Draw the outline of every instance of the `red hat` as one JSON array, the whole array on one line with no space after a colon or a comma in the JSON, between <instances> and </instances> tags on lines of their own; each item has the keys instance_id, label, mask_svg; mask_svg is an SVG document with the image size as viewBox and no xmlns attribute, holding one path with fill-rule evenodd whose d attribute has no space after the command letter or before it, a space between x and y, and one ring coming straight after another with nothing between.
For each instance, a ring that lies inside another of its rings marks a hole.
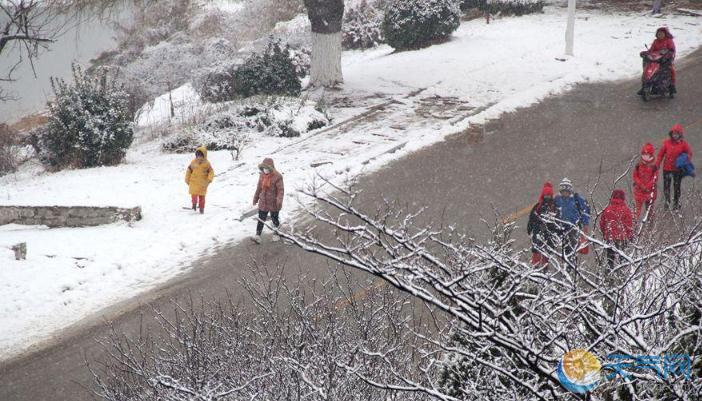
<instances>
[{"instance_id":1,"label":"red hat","mask_svg":"<svg viewBox=\"0 0 702 401\"><path fill-rule=\"evenodd\" d=\"M547 196L553 197L554 193L552 184L550 182L546 182L543 187L542 191L539 198L539 203L543 202L544 197Z\"/></svg>"},{"instance_id":2,"label":"red hat","mask_svg":"<svg viewBox=\"0 0 702 401\"><path fill-rule=\"evenodd\" d=\"M625 200L625 193L623 190L619 189L615 189L612 193L611 199L618 199Z\"/></svg>"},{"instance_id":3,"label":"red hat","mask_svg":"<svg viewBox=\"0 0 702 401\"><path fill-rule=\"evenodd\" d=\"M669 134L673 134L676 133L682 135L680 136L684 136L684 130L680 123L675 123L670 130Z\"/></svg>"}]
</instances>

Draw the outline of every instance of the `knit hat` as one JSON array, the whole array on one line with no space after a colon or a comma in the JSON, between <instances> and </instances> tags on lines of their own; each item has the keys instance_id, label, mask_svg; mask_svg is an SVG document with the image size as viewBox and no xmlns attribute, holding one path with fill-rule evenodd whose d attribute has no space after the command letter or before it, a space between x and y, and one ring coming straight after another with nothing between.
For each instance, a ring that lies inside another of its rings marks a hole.
<instances>
[{"instance_id":1,"label":"knit hat","mask_svg":"<svg viewBox=\"0 0 702 401\"><path fill-rule=\"evenodd\" d=\"M552 184L550 182L546 182L543 186L543 188L539 198L539 203L543 202L543 201L546 196L553 197L554 193Z\"/></svg>"},{"instance_id":2,"label":"knit hat","mask_svg":"<svg viewBox=\"0 0 702 401\"><path fill-rule=\"evenodd\" d=\"M642 147L641 152L641 156L644 161L649 162L653 161L655 152L655 148L654 147L651 143L647 143Z\"/></svg>"},{"instance_id":3,"label":"knit hat","mask_svg":"<svg viewBox=\"0 0 702 401\"><path fill-rule=\"evenodd\" d=\"M559 185L560 190L565 190L572 191L573 189L573 185L571 181L571 180L566 177L562 179Z\"/></svg>"},{"instance_id":4,"label":"knit hat","mask_svg":"<svg viewBox=\"0 0 702 401\"><path fill-rule=\"evenodd\" d=\"M611 199L616 199L625 200L625 193L623 190L619 189L615 189L612 193Z\"/></svg>"}]
</instances>

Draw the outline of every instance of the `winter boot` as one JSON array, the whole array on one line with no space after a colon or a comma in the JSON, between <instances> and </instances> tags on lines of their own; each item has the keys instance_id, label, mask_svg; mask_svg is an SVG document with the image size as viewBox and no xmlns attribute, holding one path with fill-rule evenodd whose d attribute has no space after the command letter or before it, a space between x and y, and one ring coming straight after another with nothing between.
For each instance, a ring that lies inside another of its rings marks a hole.
<instances>
[{"instance_id":1,"label":"winter boot","mask_svg":"<svg viewBox=\"0 0 702 401\"><path fill-rule=\"evenodd\" d=\"M261 235L257 234L257 235L251 237L251 240L257 244L259 244L259 246L262 242Z\"/></svg>"},{"instance_id":2,"label":"winter boot","mask_svg":"<svg viewBox=\"0 0 702 401\"><path fill-rule=\"evenodd\" d=\"M192 210L195 211L197 210L197 204L193 204L192 206Z\"/></svg>"},{"instance_id":3,"label":"winter boot","mask_svg":"<svg viewBox=\"0 0 702 401\"><path fill-rule=\"evenodd\" d=\"M204 208L201 207L199 210L200 212L200 214L204 214Z\"/></svg>"}]
</instances>

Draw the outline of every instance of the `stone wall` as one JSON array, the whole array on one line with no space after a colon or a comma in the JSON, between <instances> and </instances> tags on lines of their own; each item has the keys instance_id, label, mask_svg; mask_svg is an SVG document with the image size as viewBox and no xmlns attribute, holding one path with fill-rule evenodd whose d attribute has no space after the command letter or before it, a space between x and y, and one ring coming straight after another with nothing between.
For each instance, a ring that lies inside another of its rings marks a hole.
<instances>
[{"instance_id":1,"label":"stone wall","mask_svg":"<svg viewBox=\"0 0 702 401\"><path fill-rule=\"evenodd\" d=\"M11 223L25 225L44 225L51 228L66 227L82 227L95 226L114 223L120 221L136 221L141 220L141 208L137 207L128 209L112 207L62 207L58 206L48 207L13 206L0 206L0 225L11 224Z\"/></svg>"}]
</instances>

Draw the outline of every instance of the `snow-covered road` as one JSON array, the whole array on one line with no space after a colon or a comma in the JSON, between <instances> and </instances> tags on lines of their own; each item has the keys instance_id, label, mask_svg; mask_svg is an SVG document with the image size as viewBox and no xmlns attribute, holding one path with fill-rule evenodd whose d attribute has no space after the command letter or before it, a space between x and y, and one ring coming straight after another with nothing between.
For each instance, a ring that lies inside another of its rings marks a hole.
<instances>
[{"instance_id":1,"label":"snow-covered road","mask_svg":"<svg viewBox=\"0 0 702 401\"><path fill-rule=\"evenodd\" d=\"M228 152L211 152L210 158L218 175L208 194L208 209L204 217L181 209L189 201L182 175L192 155L162 155L157 142L144 141L129 152L126 165L55 173L39 173L33 168L0 178L0 204L142 206L144 220L132 226L118 224L93 228L73 229L9 226L0 227L0 358L8 358L86 316L108 306L152 288L194 267L190 263L252 233L254 222L237 220L241 213L249 209L257 177L256 165L274 150L296 140L268 137L259 139L245 151L240 161L233 161ZM652 40L657 25L668 25L675 35L679 58L702 45L702 21L693 17L675 16L654 19L638 15L579 12L576 27L575 57L560 62L563 50L564 8L547 8L545 14L495 20L487 26L482 19L464 23L449 42L418 51L395 53L385 45L370 51L344 53L345 86L343 94L353 102L375 95L378 101L399 100L377 117L348 129L332 131L296 146L285 148L273 155L288 188L284 218L296 213L295 191L314 175L313 163L330 162L316 169L324 174L341 177L375 170L389 161L443 139L447 135L563 91L578 83L636 77L642 65L637 53ZM28 243L28 261L15 261L12 252L4 247L23 241ZM335 117L339 121L364 111L359 106L342 109ZM434 101L453 98L452 112L447 113L446 106L432 107ZM375 157L405 141L407 145L393 154ZM440 110L442 115L434 118L428 110ZM414 96L407 96L419 88L426 90Z\"/></svg>"}]
</instances>

